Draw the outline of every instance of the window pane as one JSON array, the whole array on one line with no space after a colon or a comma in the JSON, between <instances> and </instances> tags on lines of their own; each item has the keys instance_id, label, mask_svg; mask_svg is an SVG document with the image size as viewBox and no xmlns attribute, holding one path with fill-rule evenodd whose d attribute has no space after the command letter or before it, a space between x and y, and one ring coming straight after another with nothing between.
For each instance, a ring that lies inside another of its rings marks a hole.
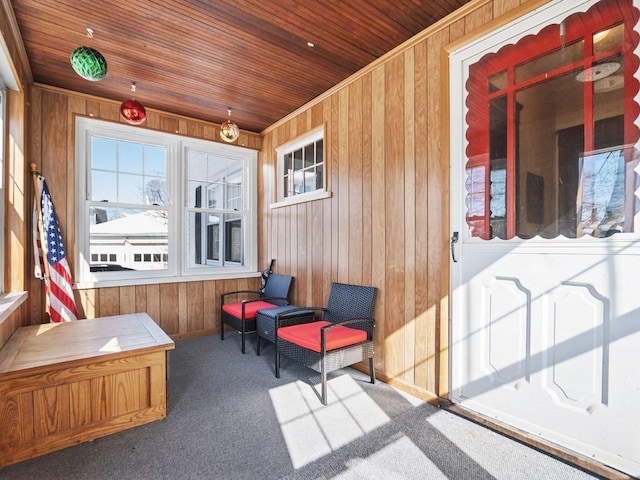
<instances>
[{"instance_id":1,"label":"window pane","mask_svg":"<svg viewBox=\"0 0 640 480\"><path fill-rule=\"evenodd\" d=\"M324 159L323 148L323 139L321 139L315 142L316 146L315 153L316 151L316 164L318 164L323 163Z\"/></svg>"},{"instance_id":2,"label":"window pane","mask_svg":"<svg viewBox=\"0 0 640 480\"><path fill-rule=\"evenodd\" d=\"M143 174L143 145L135 143L119 141L118 144L118 171L137 174Z\"/></svg>"},{"instance_id":3,"label":"window pane","mask_svg":"<svg viewBox=\"0 0 640 480\"><path fill-rule=\"evenodd\" d=\"M292 172L291 174L287 175L285 175L284 180L284 196L287 197L294 195L293 174Z\"/></svg>"},{"instance_id":4,"label":"window pane","mask_svg":"<svg viewBox=\"0 0 640 480\"><path fill-rule=\"evenodd\" d=\"M166 182L164 177L156 177L144 176L145 188L145 199L144 203L148 205L168 205L168 195Z\"/></svg>"},{"instance_id":5,"label":"window pane","mask_svg":"<svg viewBox=\"0 0 640 480\"><path fill-rule=\"evenodd\" d=\"M188 205L194 207L204 207L202 195L206 192L207 208L215 208L242 209L242 163L237 160L224 158L200 152L190 151L188 159L188 181L187 185Z\"/></svg>"},{"instance_id":6,"label":"window pane","mask_svg":"<svg viewBox=\"0 0 640 480\"><path fill-rule=\"evenodd\" d=\"M141 175L119 174L118 177L118 202L127 203L146 204L144 193L143 178Z\"/></svg>"},{"instance_id":7,"label":"window pane","mask_svg":"<svg viewBox=\"0 0 640 480\"><path fill-rule=\"evenodd\" d=\"M563 65L567 65L583 58L584 48L584 41L581 40L572 44L556 50L550 53L516 67L515 71L516 75L516 82L521 82L542 74L553 70Z\"/></svg>"},{"instance_id":8,"label":"window pane","mask_svg":"<svg viewBox=\"0 0 640 480\"><path fill-rule=\"evenodd\" d=\"M242 216L235 214L216 215L212 214L205 215L191 210L188 214L187 227L188 231L189 259L190 266L203 265L224 265L220 262L221 252L225 263L233 262L242 264L244 252L242 230ZM225 234L220 236L221 228Z\"/></svg>"},{"instance_id":9,"label":"window pane","mask_svg":"<svg viewBox=\"0 0 640 480\"><path fill-rule=\"evenodd\" d=\"M93 136L91 139L91 165L92 169L99 169L115 171L117 168L117 142L116 140Z\"/></svg>"},{"instance_id":10,"label":"window pane","mask_svg":"<svg viewBox=\"0 0 640 480\"><path fill-rule=\"evenodd\" d=\"M113 172L107 172L94 170L91 174L92 178L91 200L96 201L100 201L117 202L117 175Z\"/></svg>"},{"instance_id":11,"label":"window pane","mask_svg":"<svg viewBox=\"0 0 640 480\"><path fill-rule=\"evenodd\" d=\"M304 148L304 168L306 168L312 166L315 162L314 147L314 143L307 145Z\"/></svg>"},{"instance_id":12,"label":"window pane","mask_svg":"<svg viewBox=\"0 0 640 480\"><path fill-rule=\"evenodd\" d=\"M521 238L530 238L538 234L544 238L552 238L557 236L576 237L576 202L579 154L584 150L584 113L583 92L576 78L576 71L539 84L516 93L516 103L519 109L517 129L516 160L517 181L514 186L516 195L515 218L515 234ZM543 190L536 189L533 184L527 185L528 173L542 177L534 184L544 184Z\"/></svg>"},{"instance_id":13,"label":"window pane","mask_svg":"<svg viewBox=\"0 0 640 480\"><path fill-rule=\"evenodd\" d=\"M465 204L467 212L467 222L470 227L472 235L484 237L485 213L486 177L486 168L482 165L472 167L466 169L467 175L465 183L466 193Z\"/></svg>"},{"instance_id":14,"label":"window pane","mask_svg":"<svg viewBox=\"0 0 640 480\"><path fill-rule=\"evenodd\" d=\"M168 254L168 212L164 210L147 211L138 209L125 209L106 207L91 207L89 221L90 227L90 247L91 257L93 262L93 252L107 252L109 256L115 255L118 260L117 266L109 270L146 269L167 269L167 262L157 262L153 264L141 264L136 261L136 255Z\"/></svg>"},{"instance_id":15,"label":"window pane","mask_svg":"<svg viewBox=\"0 0 640 480\"><path fill-rule=\"evenodd\" d=\"M92 140L92 148L93 154L91 177L91 200L96 201L104 201L124 203L166 205L169 201L166 189L166 159L167 149L163 147L108 139L94 136ZM142 176L145 171L148 176Z\"/></svg>"},{"instance_id":16,"label":"window pane","mask_svg":"<svg viewBox=\"0 0 640 480\"><path fill-rule=\"evenodd\" d=\"M228 262L240 263L243 261L242 221L240 218L225 221L225 236L224 241L225 245L224 249L225 253L225 261Z\"/></svg>"},{"instance_id":17,"label":"window pane","mask_svg":"<svg viewBox=\"0 0 640 480\"><path fill-rule=\"evenodd\" d=\"M145 145L144 152L144 173L147 175L166 177L166 148L150 145Z\"/></svg>"},{"instance_id":18,"label":"window pane","mask_svg":"<svg viewBox=\"0 0 640 480\"><path fill-rule=\"evenodd\" d=\"M220 258L220 252L219 221L219 217L215 216L211 216L209 220L210 223L207 226L207 260L217 262Z\"/></svg>"},{"instance_id":19,"label":"window pane","mask_svg":"<svg viewBox=\"0 0 640 480\"><path fill-rule=\"evenodd\" d=\"M302 149L298 149L293 152L294 162L294 170L298 171L302 169L303 167L303 151Z\"/></svg>"},{"instance_id":20,"label":"window pane","mask_svg":"<svg viewBox=\"0 0 640 480\"><path fill-rule=\"evenodd\" d=\"M507 87L507 75L506 71L494 75L489 78L489 91L494 92L503 89Z\"/></svg>"},{"instance_id":21,"label":"window pane","mask_svg":"<svg viewBox=\"0 0 640 480\"><path fill-rule=\"evenodd\" d=\"M323 189L324 187L324 175L323 164L319 164L316 168L316 175L315 179L316 183L315 188L318 189Z\"/></svg>"},{"instance_id":22,"label":"window pane","mask_svg":"<svg viewBox=\"0 0 640 480\"><path fill-rule=\"evenodd\" d=\"M582 155L582 171L580 181L581 205L579 223L582 235L590 235L596 237L607 237L625 230L625 200L635 205L633 192L628 191L625 199L625 149L622 148Z\"/></svg>"},{"instance_id":23,"label":"window pane","mask_svg":"<svg viewBox=\"0 0 640 480\"><path fill-rule=\"evenodd\" d=\"M294 194L300 194L304 192L304 174L302 171L298 171L294 174L293 179L293 186Z\"/></svg>"},{"instance_id":24,"label":"window pane","mask_svg":"<svg viewBox=\"0 0 640 480\"><path fill-rule=\"evenodd\" d=\"M622 45L624 34L624 23L599 32L598 32L593 35L594 52L596 54L602 53Z\"/></svg>"}]
</instances>

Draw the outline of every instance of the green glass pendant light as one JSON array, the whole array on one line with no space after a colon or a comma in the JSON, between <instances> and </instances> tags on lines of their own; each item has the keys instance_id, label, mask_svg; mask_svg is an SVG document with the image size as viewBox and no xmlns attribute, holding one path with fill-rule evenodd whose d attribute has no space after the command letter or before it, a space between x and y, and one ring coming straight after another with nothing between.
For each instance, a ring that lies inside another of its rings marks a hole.
<instances>
[{"instance_id":1,"label":"green glass pendant light","mask_svg":"<svg viewBox=\"0 0 640 480\"><path fill-rule=\"evenodd\" d=\"M80 46L73 51L70 56L70 63L75 72L81 77L90 81L98 81L105 77L107 73L107 62L103 55L97 50L91 47L85 46ZM93 30L87 27L87 36L93 39Z\"/></svg>"}]
</instances>

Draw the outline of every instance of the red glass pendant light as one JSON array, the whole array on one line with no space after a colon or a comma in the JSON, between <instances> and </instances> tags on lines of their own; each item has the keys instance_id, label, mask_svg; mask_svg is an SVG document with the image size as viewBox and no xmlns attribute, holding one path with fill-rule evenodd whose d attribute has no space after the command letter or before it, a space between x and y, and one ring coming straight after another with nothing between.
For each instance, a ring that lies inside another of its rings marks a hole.
<instances>
[{"instance_id":1,"label":"red glass pendant light","mask_svg":"<svg viewBox=\"0 0 640 480\"><path fill-rule=\"evenodd\" d=\"M139 102L134 99L130 99L123 102L120 107L120 114L123 120L129 124L134 125L140 125L145 122L146 118L146 111L144 106ZM135 92L136 88L135 81L131 86L132 92Z\"/></svg>"}]
</instances>

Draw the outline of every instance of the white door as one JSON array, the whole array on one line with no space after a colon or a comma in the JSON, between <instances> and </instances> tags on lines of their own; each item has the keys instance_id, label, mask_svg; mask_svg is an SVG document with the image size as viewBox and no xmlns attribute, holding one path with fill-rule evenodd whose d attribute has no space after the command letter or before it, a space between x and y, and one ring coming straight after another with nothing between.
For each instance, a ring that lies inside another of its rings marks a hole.
<instances>
[{"instance_id":1,"label":"white door","mask_svg":"<svg viewBox=\"0 0 640 480\"><path fill-rule=\"evenodd\" d=\"M640 476L640 271L640 238L637 97L636 48L632 25L622 23L633 7L631 0L554 2L485 39L451 53L452 262L451 345L452 398L456 403L635 476Z\"/></svg>"}]
</instances>

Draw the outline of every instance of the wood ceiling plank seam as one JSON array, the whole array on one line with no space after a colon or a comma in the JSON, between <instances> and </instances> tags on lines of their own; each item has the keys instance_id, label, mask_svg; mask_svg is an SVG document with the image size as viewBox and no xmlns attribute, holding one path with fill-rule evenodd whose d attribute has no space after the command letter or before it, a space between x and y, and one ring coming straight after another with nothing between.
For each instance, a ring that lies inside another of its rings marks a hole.
<instances>
[{"instance_id":1,"label":"wood ceiling plank seam","mask_svg":"<svg viewBox=\"0 0 640 480\"><path fill-rule=\"evenodd\" d=\"M372 8L375 8L375 2L371 2L369 9L358 11L356 16L349 16L351 28L346 28L344 31L348 32L351 45L360 45L360 48L365 48L362 44L366 43L366 50L372 55L377 58L412 36L418 32L411 32L407 30L403 26L396 24L403 29L403 34L399 34L392 30L388 29L374 28L374 25L384 25L383 20L385 17L379 15L374 17L370 14ZM336 10L335 12L327 12L333 17L345 19L346 17ZM361 38L355 36L360 32L367 32L375 38L370 39L369 35ZM359 38L359 43L354 43L353 38ZM358 25L359 29L353 29L354 24ZM374 50L371 47L379 47Z\"/></svg>"},{"instance_id":2,"label":"wood ceiling plank seam","mask_svg":"<svg viewBox=\"0 0 640 480\"><path fill-rule=\"evenodd\" d=\"M261 11L268 11L272 18L272 22L263 22L272 25L277 25L276 29L278 37L283 37L287 34L296 36L298 40L297 44L301 50L308 51L307 41L312 41L315 46L313 52L321 52L321 55L327 56L335 63L336 52L344 51L347 46L353 46L353 43L345 42L337 31L328 29L326 25L315 27L320 22L309 22L307 17L295 14L295 18L299 21L292 21L291 15L285 16L281 14L281 9L274 10L273 7L282 4L273 2L268 2L260 5ZM358 69L373 60L370 54L357 46L364 53L356 61L350 62L354 65L346 65L347 68L353 68ZM296 31L296 33L289 32L285 27L293 27ZM340 62L342 66L348 62ZM244 2L250 4L252 2Z\"/></svg>"},{"instance_id":3,"label":"wood ceiling plank seam","mask_svg":"<svg viewBox=\"0 0 640 480\"><path fill-rule=\"evenodd\" d=\"M156 57L148 64L153 66L158 65L156 58L166 59L168 53L172 53L171 49L164 52L158 53ZM271 66L270 59L265 59L260 63L264 64L265 71L272 71ZM318 75L318 71L317 70L312 74L308 74L309 81L313 80L317 80L322 77ZM304 68L301 73L300 68L297 68L290 73L298 75L300 77L305 70ZM40 49L50 49L50 44L48 41L47 44L41 44ZM143 65L148 62L137 58L136 63L139 65ZM180 65L170 59L165 61L169 65ZM332 82L334 79L333 77L329 77L326 79L326 83ZM274 81L280 82L283 80L280 78L275 78L274 76ZM52 57L47 57L45 63L50 62ZM108 59L108 61L111 65L118 63L113 60L112 59L110 63ZM348 76L348 72L344 72L344 77ZM56 53L54 51L50 51L51 55ZM245 73L249 73L249 68L247 68ZM306 71L312 70L312 68L308 68ZM36 44L36 42L32 42L32 44ZM314 66L310 64L309 67ZM182 66L178 68L183 68Z\"/></svg>"},{"instance_id":4,"label":"wood ceiling plank seam","mask_svg":"<svg viewBox=\"0 0 640 480\"><path fill-rule=\"evenodd\" d=\"M371 58L375 59L379 57L379 52L371 51L371 44L383 47L381 49L387 50L392 48L392 42L386 37L376 32L376 37L374 41L368 41L365 46L364 42L356 43L357 38L352 24L344 23L344 29L336 29L336 31L345 31L349 32L349 38L344 38L340 48L350 51L354 48L365 53ZM339 11L331 11L328 6L321 12L322 18L317 23L322 25L328 22L333 25L339 25L342 18ZM367 62L359 67L366 65L371 62Z\"/></svg>"},{"instance_id":5,"label":"wood ceiling plank seam","mask_svg":"<svg viewBox=\"0 0 640 480\"><path fill-rule=\"evenodd\" d=\"M431 9L463 4L470 0L434 0L427 2L415 0L398 0L382 4L368 0L325 0L321 2L286 0L259 3L251 0L182 1L168 0L89 2L77 0L12 0L17 20L35 77L62 88L72 88L108 98L118 99L128 94L131 77L145 78L136 98L158 109L170 112L178 109L187 117L190 112L206 121L220 122L226 119L226 106L234 103L234 120L244 129L247 124L256 126L253 130L260 131L287 115L326 92L389 52L426 27ZM71 51L86 40L85 29L88 25L94 29L97 35L84 43L99 49L107 58L110 74L100 82L87 82L75 75L68 62ZM306 41L313 41L317 47L307 51ZM215 112L223 104L225 111Z\"/></svg>"},{"instance_id":6,"label":"wood ceiling plank seam","mask_svg":"<svg viewBox=\"0 0 640 480\"><path fill-rule=\"evenodd\" d=\"M290 55L304 59L308 57L306 43L305 41L305 48L300 48L292 50L285 47L280 43L271 41L267 38L260 37L253 32L248 32L246 28L242 28L238 22L231 22L222 25L229 25L234 30L228 31L220 28L220 32L225 32L226 37L234 40L231 46L238 46L242 48L246 51L251 51L256 45L256 41L262 41L268 43L278 50L274 53L274 57L280 57ZM315 63L324 63L329 67L349 71L352 65L348 62L347 66L340 62L336 62L333 56L330 54L319 57L324 62L318 62L318 57L314 59ZM257 18L256 21L249 23L259 28L260 23L266 23L263 19ZM372 60L371 58L366 58L357 63L358 68ZM267 48L259 50L262 52L271 50ZM246 45L242 44L239 39L246 41ZM216 25L217 29L221 25ZM196 36L200 33L196 31ZM233 18L229 16L225 18ZM203 35L207 35L206 31Z\"/></svg>"},{"instance_id":7,"label":"wood ceiling plank seam","mask_svg":"<svg viewBox=\"0 0 640 480\"><path fill-rule=\"evenodd\" d=\"M366 51L366 49L364 49L359 45L352 42L349 42L350 45L355 46L358 50L367 52ZM389 41L384 38L384 37L381 37L377 43L384 43ZM336 21L336 17L332 17L332 21L335 25ZM360 68L367 63L363 63L359 62L359 66ZM352 37L353 33L352 29L348 31ZM374 59L370 58L365 61L369 62ZM356 52L352 51L351 52L352 55L355 55ZM239 29L242 30L242 26L238 26ZM376 57L373 58L375 59Z\"/></svg>"}]
</instances>

